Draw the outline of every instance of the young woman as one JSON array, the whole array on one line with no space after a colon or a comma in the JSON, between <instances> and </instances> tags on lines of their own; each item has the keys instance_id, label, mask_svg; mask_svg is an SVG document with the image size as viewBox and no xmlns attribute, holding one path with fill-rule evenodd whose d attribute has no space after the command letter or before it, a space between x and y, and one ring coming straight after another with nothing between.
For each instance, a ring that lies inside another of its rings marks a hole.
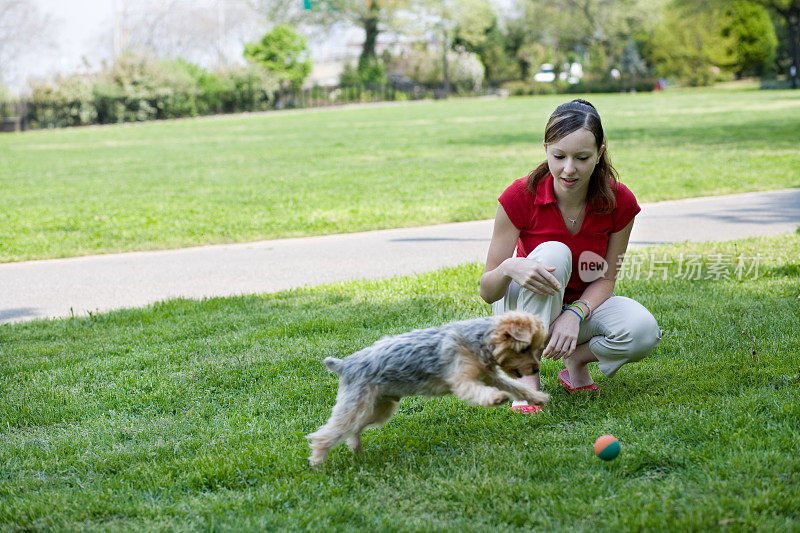
<instances>
[{"instance_id":1,"label":"young woman","mask_svg":"<svg viewBox=\"0 0 800 533\"><path fill-rule=\"evenodd\" d=\"M643 359L659 344L661 332L652 314L635 300L613 295L616 277L626 251L634 219L640 208L630 190L618 181L606 151L606 141L598 111L588 101L577 99L559 106L551 116L545 130L544 145L547 159L526 177L516 180L500 196L485 270L480 281L481 298L493 305L495 315L515 309L537 314L549 329L549 337L542 357L563 361L565 368L559 374L559 381L571 392L578 390L598 390L589 373L587 363L598 362L600 371L611 378L623 364ZM540 412L541 407L515 401L511 409L525 413ZM525 384L539 390L539 374L522 378Z\"/></svg>"}]
</instances>

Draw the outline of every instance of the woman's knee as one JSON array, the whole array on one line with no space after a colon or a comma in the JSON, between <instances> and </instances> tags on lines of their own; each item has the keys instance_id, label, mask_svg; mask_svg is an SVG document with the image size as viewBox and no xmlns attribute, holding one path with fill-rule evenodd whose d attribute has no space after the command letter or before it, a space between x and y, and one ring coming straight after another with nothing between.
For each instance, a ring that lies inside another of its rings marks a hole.
<instances>
[{"instance_id":1,"label":"woman's knee","mask_svg":"<svg viewBox=\"0 0 800 533\"><path fill-rule=\"evenodd\" d=\"M597 328L603 333L597 340L603 339L598 343L598 348L606 350L611 356L624 359L628 362L637 361L649 355L659 344L661 337L661 331L655 318L644 306L632 299L619 296L614 296L597 309L597 318L592 319L601 321Z\"/></svg>"},{"instance_id":2,"label":"woman's knee","mask_svg":"<svg viewBox=\"0 0 800 533\"><path fill-rule=\"evenodd\" d=\"M569 279L572 273L572 253L569 247L565 244L559 241L546 241L537 246L527 257L538 261L547 266L554 267L557 269L553 273L562 283L566 283Z\"/></svg>"},{"instance_id":3,"label":"woman's knee","mask_svg":"<svg viewBox=\"0 0 800 533\"><path fill-rule=\"evenodd\" d=\"M639 360L651 354L659 344L662 336L662 333L653 315L648 312L640 315L629 322L629 334L631 341L630 351L635 360Z\"/></svg>"},{"instance_id":4,"label":"woman's knee","mask_svg":"<svg viewBox=\"0 0 800 533\"><path fill-rule=\"evenodd\" d=\"M530 258L545 257L549 257L561 259L567 258L571 262L572 254L570 248L565 243L558 241L547 241L536 246L532 252L527 256Z\"/></svg>"}]
</instances>

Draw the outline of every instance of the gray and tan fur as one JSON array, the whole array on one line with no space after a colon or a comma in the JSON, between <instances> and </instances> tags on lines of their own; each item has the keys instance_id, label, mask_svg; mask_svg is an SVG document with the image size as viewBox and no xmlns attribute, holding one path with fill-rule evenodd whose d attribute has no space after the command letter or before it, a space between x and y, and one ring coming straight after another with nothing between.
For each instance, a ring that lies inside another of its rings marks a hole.
<instances>
[{"instance_id":1,"label":"gray and tan fur","mask_svg":"<svg viewBox=\"0 0 800 533\"><path fill-rule=\"evenodd\" d=\"M374 344L343 359L328 357L323 362L329 370L339 375L339 387L336 402L327 423L314 433L307 435L312 451L309 461L314 468L322 463L331 449L346 439L351 450L358 452L362 449L361 434L366 427L382 425L392 416L401 397L413 395L439 396L451 393L465 401L483 406L494 406L514 398L541 405L549 400L549 395L520 384L499 371L518 377L539 372L540 358L546 333L540 319L528 313L511 312L497 317L486 317L452 323L443 326L417 330L391 337L384 337Z\"/></svg>"}]
</instances>

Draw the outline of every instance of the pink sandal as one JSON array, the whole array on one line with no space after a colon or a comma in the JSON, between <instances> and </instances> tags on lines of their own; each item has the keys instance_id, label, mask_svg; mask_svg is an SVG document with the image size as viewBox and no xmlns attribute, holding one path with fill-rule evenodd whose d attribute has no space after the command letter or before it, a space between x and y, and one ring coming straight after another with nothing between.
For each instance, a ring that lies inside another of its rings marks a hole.
<instances>
[{"instance_id":1,"label":"pink sandal","mask_svg":"<svg viewBox=\"0 0 800 533\"><path fill-rule=\"evenodd\" d=\"M579 387L572 387L569 378L569 374L566 368L559 372L558 377L560 382L566 389L570 394L580 391L584 391L599 392L599 388L597 387L595 383Z\"/></svg>"},{"instance_id":2,"label":"pink sandal","mask_svg":"<svg viewBox=\"0 0 800 533\"><path fill-rule=\"evenodd\" d=\"M518 406L512 406L510 409L513 411L518 412L524 414L532 414L536 413L543 412L542 406L538 405L520 405Z\"/></svg>"}]
</instances>

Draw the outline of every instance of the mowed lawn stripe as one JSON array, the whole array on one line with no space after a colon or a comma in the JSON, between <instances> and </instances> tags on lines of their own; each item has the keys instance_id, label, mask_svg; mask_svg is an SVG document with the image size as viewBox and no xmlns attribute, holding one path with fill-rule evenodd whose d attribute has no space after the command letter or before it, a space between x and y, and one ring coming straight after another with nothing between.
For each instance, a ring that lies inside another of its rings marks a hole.
<instances>
[{"instance_id":1,"label":"mowed lawn stripe","mask_svg":"<svg viewBox=\"0 0 800 533\"><path fill-rule=\"evenodd\" d=\"M491 218L496 208L496 197L512 180L525 174L543 159L542 135L549 113L572 95L521 98L449 100L408 105L233 116L32 132L0 135L0 262L336 233ZM800 130L800 96L797 92L707 89L631 95L588 95L603 115L612 160L621 176L642 202L800 186L800 154L796 151Z\"/></svg>"}]
</instances>

